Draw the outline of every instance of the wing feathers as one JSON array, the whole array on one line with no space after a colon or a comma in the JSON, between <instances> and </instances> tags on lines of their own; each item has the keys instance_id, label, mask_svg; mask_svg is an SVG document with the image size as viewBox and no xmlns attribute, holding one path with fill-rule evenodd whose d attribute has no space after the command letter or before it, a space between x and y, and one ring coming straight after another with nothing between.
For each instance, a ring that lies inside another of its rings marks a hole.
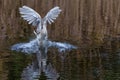
<instances>
[{"instance_id":1,"label":"wing feathers","mask_svg":"<svg viewBox=\"0 0 120 80\"><path fill-rule=\"evenodd\" d=\"M24 20L28 21L28 23L33 25L34 26L38 26L38 25L41 21L41 17L37 12L30 8L26 6L22 6L24 7L19 8L20 13ZM54 8L50 10L44 18L44 20L50 24L53 23L56 18L57 18L61 11L62 10L58 8L60 7L54 7Z\"/></svg>"},{"instance_id":2,"label":"wing feathers","mask_svg":"<svg viewBox=\"0 0 120 80\"><path fill-rule=\"evenodd\" d=\"M45 17L45 22L46 20L49 24L53 23L56 18L57 18L61 11L62 10L58 8L60 7L55 7L49 11Z\"/></svg>"},{"instance_id":3,"label":"wing feathers","mask_svg":"<svg viewBox=\"0 0 120 80\"><path fill-rule=\"evenodd\" d=\"M40 23L41 17L37 12L30 8L26 6L21 7L23 8L19 8L20 14L22 15L23 19L29 22L29 24L32 24L34 26L38 26L38 23Z\"/></svg>"}]
</instances>

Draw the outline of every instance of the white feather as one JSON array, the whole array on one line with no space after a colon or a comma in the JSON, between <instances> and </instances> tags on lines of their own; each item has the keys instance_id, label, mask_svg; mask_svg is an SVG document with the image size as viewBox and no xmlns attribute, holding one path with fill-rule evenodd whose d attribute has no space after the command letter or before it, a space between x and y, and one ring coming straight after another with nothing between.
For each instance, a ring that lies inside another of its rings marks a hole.
<instances>
[{"instance_id":1,"label":"white feather","mask_svg":"<svg viewBox=\"0 0 120 80\"><path fill-rule=\"evenodd\" d=\"M53 23L56 18L57 18L61 11L62 10L58 8L60 7L54 7L54 8L50 10L47 14L44 19L46 19L44 20L50 24Z\"/></svg>"},{"instance_id":2,"label":"white feather","mask_svg":"<svg viewBox=\"0 0 120 80\"><path fill-rule=\"evenodd\" d=\"M41 20L41 17L37 12L30 8L26 6L21 7L23 8L19 8L20 14L22 15L23 19L29 22L29 24L32 24L34 26L38 26L38 22L39 24Z\"/></svg>"}]
</instances>

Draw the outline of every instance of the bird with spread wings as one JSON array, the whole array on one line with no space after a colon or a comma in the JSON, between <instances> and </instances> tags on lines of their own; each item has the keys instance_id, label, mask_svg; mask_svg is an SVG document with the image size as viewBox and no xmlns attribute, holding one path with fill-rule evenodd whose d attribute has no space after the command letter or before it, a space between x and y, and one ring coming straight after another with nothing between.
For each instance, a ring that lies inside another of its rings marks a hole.
<instances>
[{"instance_id":1,"label":"bird with spread wings","mask_svg":"<svg viewBox=\"0 0 120 80\"><path fill-rule=\"evenodd\" d=\"M41 18L41 17L37 12L30 8L26 6L22 6L24 7L19 8L20 13L24 20L28 21L29 24L31 24L36 27L37 31L36 29L36 33L39 33L45 26L46 28L47 23L51 24L52 23L53 23L56 18L57 18L61 11L61 9L57 6L53 8L48 12L44 18Z\"/></svg>"},{"instance_id":2,"label":"bird with spread wings","mask_svg":"<svg viewBox=\"0 0 120 80\"><path fill-rule=\"evenodd\" d=\"M39 51L40 45L46 46L47 44L47 47L55 47L59 49L57 50L61 51L59 52L67 50L76 49L76 47L72 45L66 43L54 42L47 40L47 31L46 26L47 28L47 23L51 24L52 23L53 23L56 18L57 18L61 11L61 9L57 6L53 8L48 12L44 18L40 18L42 17L35 11L29 7L25 6L21 6L23 7L19 8L20 13L24 20L28 21L29 24L31 24L36 27L36 31L35 29L34 33L36 36L36 38L31 41L27 43L19 43L12 46L11 50L14 50L30 54L31 53L35 53ZM42 42L43 44L40 43Z\"/></svg>"}]
</instances>

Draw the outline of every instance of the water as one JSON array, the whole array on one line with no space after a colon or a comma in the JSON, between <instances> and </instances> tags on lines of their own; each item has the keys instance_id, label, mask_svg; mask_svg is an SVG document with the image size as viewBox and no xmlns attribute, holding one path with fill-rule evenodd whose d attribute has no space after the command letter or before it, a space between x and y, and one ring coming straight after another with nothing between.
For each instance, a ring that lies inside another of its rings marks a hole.
<instances>
[{"instance_id":1,"label":"water","mask_svg":"<svg viewBox=\"0 0 120 80\"><path fill-rule=\"evenodd\" d=\"M120 52L117 50L116 52L114 49L108 50L107 49L103 50L99 48L90 49L86 49L82 48L83 49L74 50L69 52L63 53L59 53L57 50L53 49L48 50L48 58L47 63L45 68L41 68L43 69L43 71L40 76L35 75L35 77L36 77L40 78L35 80L120 80ZM34 55L27 55L20 53L7 50L3 52L5 53L4 54L8 53L9 54L10 52L10 55L5 55L0 57L0 80L21 80L19 79L27 80L31 77L30 74L34 73L32 72L28 74L28 72L33 70L37 72L33 74L38 74L37 67L33 68L35 69L32 68L33 64L32 63L36 64L35 63L34 59L35 59ZM24 72L26 71L27 73ZM24 78L26 79L23 79Z\"/></svg>"}]
</instances>

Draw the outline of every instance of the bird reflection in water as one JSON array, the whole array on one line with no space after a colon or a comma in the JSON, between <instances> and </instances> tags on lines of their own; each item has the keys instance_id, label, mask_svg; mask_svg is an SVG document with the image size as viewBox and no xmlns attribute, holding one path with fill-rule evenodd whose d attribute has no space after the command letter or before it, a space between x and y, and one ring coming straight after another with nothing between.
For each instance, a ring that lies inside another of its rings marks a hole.
<instances>
[{"instance_id":1,"label":"bird reflection in water","mask_svg":"<svg viewBox=\"0 0 120 80\"><path fill-rule=\"evenodd\" d=\"M61 11L62 10L58 8L60 7L55 7L49 11L45 17L43 18L41 18L41 17L37 12L30 8L26 6L24 6L19 9L21 16L22 14L23 19L29 22L29 24L32 24L35 28L36 29L32 32L35 34L36 38L31 41L27 43L20 43L16 44L11 47L11 50L19 51L24 53L31 54L35 55L36 57L32 64L28 66L24 70L22 75L22 79L25 80L33 80L34 77L36 77L42 73L40 72L44 72L47 77L50 78L55 78L50 80L56 80L58 77L59 76L55 70L55 69L52 68L51 64L47 65L46 63L47 59L47 51L49 47L53 47L57 48L59 52L65 52L67 50L76 49L77 47L67 43L65 43L50 41L48 40L47 27L47 23L49 24L53 23L56 18L57 18Z\"/></svg>"},{"instance_id":2,"label":"bird reflection in water","mask_svg":"<svg viewBox=\"0 0 120 80\"><path fill-rule=\"evenodd\" d=\"M43 79L48 80L57 80L59 78L59 74L57 72L53 67L51 63L47 64L43 64L45 65L41 64L41 68L38 67L37 62L35 59L32 63L33 64L28 65L23 71L21 76L21 80L38 80L45 76L45 78ZM41 75L43 76L41 77L40 75ZM45 63L46 63L46 62L45 61Z\"/></svg>"}]
</instances>

